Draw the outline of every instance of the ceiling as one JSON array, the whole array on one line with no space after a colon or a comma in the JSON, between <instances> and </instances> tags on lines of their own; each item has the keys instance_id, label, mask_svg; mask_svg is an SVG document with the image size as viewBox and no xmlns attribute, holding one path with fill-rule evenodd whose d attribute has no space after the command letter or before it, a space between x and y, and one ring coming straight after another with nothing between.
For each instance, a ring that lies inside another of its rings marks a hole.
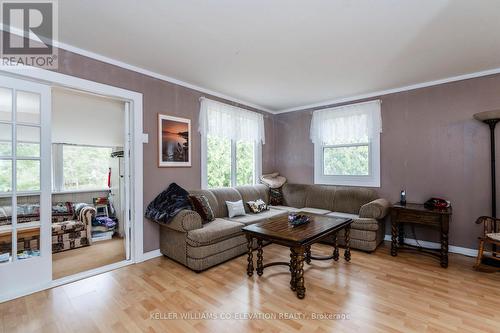
<instances>
[{"instance_id":1,"label":"ceiling","mask_svg":"<svg viewBox=\"0 0 500 333\"><path fill-rule=\"evenodd\" d=\"M500 1L494 0L376 0L247 0L147 0L65 0L59 2L59 40L64 43L200 87L251 103L272 111L281 111L321 102L351 97L500 67Z\"/></svg>"}]
</instances>

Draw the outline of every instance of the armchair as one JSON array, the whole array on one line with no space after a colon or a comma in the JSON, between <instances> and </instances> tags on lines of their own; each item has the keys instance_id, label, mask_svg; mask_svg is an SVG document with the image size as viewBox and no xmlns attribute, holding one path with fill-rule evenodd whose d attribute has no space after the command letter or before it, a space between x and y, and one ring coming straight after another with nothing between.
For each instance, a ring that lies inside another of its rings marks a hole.
<instances>
[{"instance_id":1,"label":"armchair","mask_svg":"<svg viewBox=\"0 0 500 333\"><path fill-rule=\"evenodd\" d=\"M495 218L491 217L483 216L477 219L475 223L478 224L483 224L483 235L479 239L479 246L477 258L474 267L477 271L481 268L481 264L484 258L495 260L500 262L498 247L500 247L500 219ZM489 245L487 244L491 245L491 256L484 255L484 251L485 245Z\"/></svg>"}]
</instances>

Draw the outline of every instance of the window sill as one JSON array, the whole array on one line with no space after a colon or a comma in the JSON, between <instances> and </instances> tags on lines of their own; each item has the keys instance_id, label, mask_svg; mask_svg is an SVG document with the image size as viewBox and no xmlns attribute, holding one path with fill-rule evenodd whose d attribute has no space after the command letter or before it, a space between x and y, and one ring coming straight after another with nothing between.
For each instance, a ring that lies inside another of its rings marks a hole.
<instances>
[{"instance_id":1,"label":"window sill","mask_svg":"<svg viewBox=\"0 0 500 333\"><path fill-rule=\"evenodd\" d=\"M356 187L366 187L379 188L381 187L380 183L380 179L374 179L370 177L327 177L329 176L321 177L316 176L314 180L314 184L321 185L349 186Z\"/></svg>"},{"instance_id":2,"label":"window sill","mask_svg":"<svg viewBox=\"0 0 500 333\"><path fill-rule=\"evenodd\" d=\"M104 188L99 189L91 189L73 190L55 191L54 190L51 194L55 195L58 194L75 194L82 193L101 192L110 192L111 189L109 188Z\"/></svg>"}]
</instances>

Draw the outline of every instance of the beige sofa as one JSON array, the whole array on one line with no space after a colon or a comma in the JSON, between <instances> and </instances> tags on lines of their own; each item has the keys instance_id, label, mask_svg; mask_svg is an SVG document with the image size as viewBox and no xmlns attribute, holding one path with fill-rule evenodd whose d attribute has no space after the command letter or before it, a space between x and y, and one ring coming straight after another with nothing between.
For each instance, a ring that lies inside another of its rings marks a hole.
<instances>
[{"instance_id":1,"label":"beige sofa","mask_svg":"<svg viewBox=\"0 0 500 333\"><path fill-rule=\"evenodd\" d=\"M349 217L354 219L351 229L351 248L367 251L373 251L383 240L385 233L385 225L383 221L389 210L389 201L378 198L374 190L362 188L313 185L287 184L283 187L284 206L271 206L270 210L257 214L251 214L245 204L246 215L229 218L225 201L234 201L243 200L243 202L260 199L269 202L269 195L268 188L264 185L248 186L207 190L192 190L191 194L202 194L207 197L214 212L216 220L203 225L200 217L195 211L183 210L168 224L161 227L160 236L160 249L162 254L196 271L201 271L247 252L246 239L241 230L243 226L264 221L277 216L287 214L291 211L302 211L333 216ZM344 237L341 233L339 240Z\"/></svg>"}]
</instances>

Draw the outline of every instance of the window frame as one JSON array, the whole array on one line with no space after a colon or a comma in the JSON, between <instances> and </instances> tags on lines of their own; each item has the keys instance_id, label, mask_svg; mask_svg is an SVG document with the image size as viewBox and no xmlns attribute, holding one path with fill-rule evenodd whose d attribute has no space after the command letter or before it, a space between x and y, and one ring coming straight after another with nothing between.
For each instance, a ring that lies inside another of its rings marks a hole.
<instances>
[{"instance_id":1,"label":"window frame","mask_svg":"<svg viewBox=\"0 0 500 333\"><path fill-rule=\"evenodd\" d=\"M364 146L368 143L369 155L368 166L369 174L365 176L361 175L324 175L324 149L331 147L339 148L342 147L352 147L353 144L334 145L314 144L314 184L350 186L380 187L380 133L374 133L373 138L367 142L353 145L356 146Z\"/></svg>"},{"instance_id":2,"label":"window frame","mask_svg":"<svg viewBox=\"0 0 500 333\"><path fill-rule=\"evenodd\" d=\"M53 178L52 187L52 194L77 193L95 192L106 191L110 190L107 186L100 188L100 187L84 189L64 189L64 161L63 146L73 146L91 148L107 148L112 150L114 148L110 146L105 146L83 145L79 144L57 143L52 143L52 157L51 155L52 163L52 180Z\"/></svg>"},{"instance_id":3,"label":"window frame","mask_svg":"<svg viewBox=\"0 0 500 333\"><path fill-rule=\"evenodd\" d=\"M202 189L213 189L208 186L208 173L207 169L208 155L208 141L206 135L201 135L201 185ZM262 142L256 143L254 141L254 181L253 185L257 184L259 179L262 174ZM237 166L236 151L237 153L236 144L236 140L231 140L231 172L230 187L235 187L241 185L237 185L237 173L236 175Z\"/></svg>"}]
</instances>

